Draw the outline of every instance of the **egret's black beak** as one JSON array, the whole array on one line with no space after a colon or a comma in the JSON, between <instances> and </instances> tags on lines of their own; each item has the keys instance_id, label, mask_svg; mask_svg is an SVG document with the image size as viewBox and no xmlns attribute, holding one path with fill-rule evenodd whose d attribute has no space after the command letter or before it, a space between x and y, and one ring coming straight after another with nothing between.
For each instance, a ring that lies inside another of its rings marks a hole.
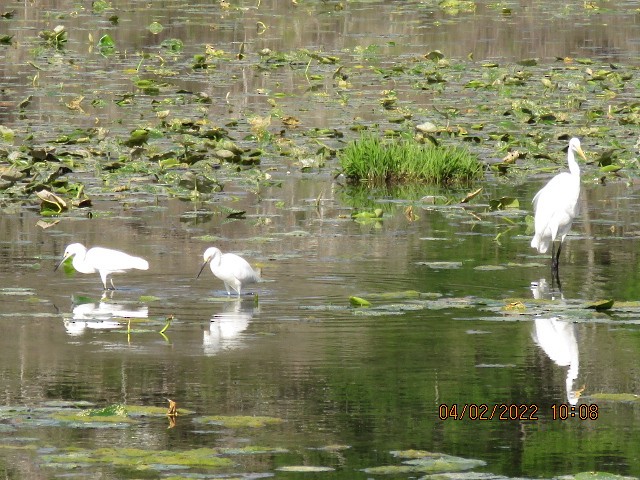
<instances>
[{"instance_id":1,"label":"egret's black beak","mask_svg":"<svg viewBox=\"0 0 640 480\"><path fill-rule=\"evenodd\" d=\"M196 279L198 279L200 275L206 266L209 262L209 260L206 260L202 265L200 270L197 276L196 275Z\"/></svg>"},{"instance_id":2,"label":"egret's black beak","mask_svg":"<svg viewBox=\"0 0 640 480\"><path fill-rule=\"evenodd\" d=\"M54 273L70 256L71 255L65 255L62 259L56 266L54 269Z\"/></svg>"}]
</instances>

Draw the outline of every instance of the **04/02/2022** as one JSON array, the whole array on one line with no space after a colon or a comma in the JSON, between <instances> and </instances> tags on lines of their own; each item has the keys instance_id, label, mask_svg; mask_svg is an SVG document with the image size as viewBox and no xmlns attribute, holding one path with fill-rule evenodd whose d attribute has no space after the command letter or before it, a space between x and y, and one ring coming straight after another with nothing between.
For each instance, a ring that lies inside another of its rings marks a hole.
<instances>
[{"instance_id":1,"label":"04/02/2022","mask_svg":"<svg viewBox=\"0 0 640 480\"><path fill-rule=\"evenodd\" d=\"M536 404L510 404L506 403L498 404L453 404L439 404L439 419L444 420L500 420L504 421L515 420L534 421L539 419L538 414L542 412L541 408ZM564 404L554 404L550 406L551 420L566 420L572 418L577 418L581 420L596 420L598 416L598 404L586 404L575 406Z\"/></svg>"}]
</instances>

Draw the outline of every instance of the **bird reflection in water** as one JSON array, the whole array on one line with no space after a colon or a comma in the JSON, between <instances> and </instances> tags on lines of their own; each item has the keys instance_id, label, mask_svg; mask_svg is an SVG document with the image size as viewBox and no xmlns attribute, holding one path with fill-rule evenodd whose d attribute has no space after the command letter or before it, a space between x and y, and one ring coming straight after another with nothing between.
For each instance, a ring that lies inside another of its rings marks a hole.
<instances>
[{"instance_id":1,"label":"bird reflection in water","mask_svg":"<svg viewBox=\"0 0 640 480\"><path fill-rule=\"evenodd\" d=\"M574 389L574 383L578 376L579 370L579 349L576 334L575 324L569 321L561 320L556 316L547 318L535 318L532 334L532 339L556 365L567 368L565 384L567 400L571 405L577 405L584 388ZM544 278L537 282L533 283L531 288L534 298L539 299L546 295L547 282Z\"/></svg>"},{"instance_id":2,"label":"bird reflection in water","mask_svg":"<svg viewBox=\"0 0 640 480\"><path fill-rule=\"evenodd\" d=\"M239 297L231 301L224 302L224 307L222 312L213 315L210 321L208 330L203 330L203 346L205 355L214 355L224 350L239 348L243 345L242 334L248 327L255 313L259 311L253 299L249 301L243 302Z\"/></svg>"},{"instance_id":3,"label":"bird reflection in water","mask_svg":"<svg viewBox=\"0 0 640 480\"><path fill-rule=\"evenodd\" d=\"M70 335L76 336L81 334L87 329L100 330L117 329L124 325L132 318L148 318L148 306L145 305L136 307L130 304L124 303L117 303L104 294L99 302L93 302L81 303L74 306L72 310L72 319L64 321L65 330Z\"/></svg>"}]
</instances>

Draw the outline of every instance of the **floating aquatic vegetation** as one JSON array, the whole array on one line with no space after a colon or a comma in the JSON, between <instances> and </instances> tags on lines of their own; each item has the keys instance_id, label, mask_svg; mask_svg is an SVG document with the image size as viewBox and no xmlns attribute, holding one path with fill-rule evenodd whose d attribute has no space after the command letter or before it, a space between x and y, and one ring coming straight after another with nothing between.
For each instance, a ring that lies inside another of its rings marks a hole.
<instances>
[{"instance_id":1,"label":"floating aquatic vegetation","mask_svg":"<svg viewBox=\"0 0 640 480\"><path fill-rule=\"evenodd\" d=\"M395 452L395 456L409 459L404 461L402 465L392 465L366 468L363 471L370 474L385 474L392 475L418 473L429 473L434 474L438 473L453 472L468 470L486 465L486 462L480 460L463 458L439 453L423 452L425 456L416 456L420 451L407 451L408 457L402 452Z\"/></svg>"},{"instance_id":2,"label":"floating aquatic vegetation","mask_svg":"<svg viewBox=\"0 0 640 480\"><path fill-rule=\"evenodd\" d=\"M627 402L636 402L640 401L640 395L635 394L631 393L595 393L588 396L597 401Z\"/></svg>"},{"instance_id":3,"label":"floating aquatic vegetation","mask_svg":"<svg viewBox=\"0 0 640 480\"><path fill-rule=\"evenodd\" d=\"M439 185L446 184L467 183L481 178L483 171L482 165L477 158L464 149L457 147L442 147L428 146L409 140L385 140L368 133L347 145L338 155L343 174L350 180L356 182L365 182L370 185L398 182L426 181Z\"/></svg>"},{"instance_id":4,"label":"floating aquatic vegetation","mask_svg":"<svg viewBox=\"0 0 640 480\"><path fill-rule=\"evenodd\" d=\"M519 209L520 205L518 198L512 197L502 197L498 199L491 199L489 202L489 206L490 210Z\"/></svg>"},{"instance_id":5,"label":"floating aquatic vegetation","mask_svg":"<svg viewBox=\"0 0 640 480\"><path fill-rule=\"evenodd\" d=\"M476 7L475 2L471 0L442 0L437 4L443 11L449 15L455 16L461 13L471 13L475 11Z\"/></svg>"},{"instance_id":6,"label":"floating aquatic vegetation","mask_svg":"<svg viewBox=\"0 0 640 480\"><path fill-rule=\"evenodd\" d=\"M221 457L218 450L209 448L175 451L134 448L114 448L102 448L90 450L76 449L60 450L40 457L47 465L59 467L70 464L78 464L91 465L102 464L142 472L150 470L172 470L176 467L187 468L221 468L230 467L234 464L231 459Z\"/></svg>"},{"instance_id":7,"label":"floating aquatic vegetation","mask_svg":"<svg viewBox=\"0 0 640 480\"><path fill-rule=\"evenodd\" d=\"M350 217L358 223L363 224L368 224L372 223L377 224L383 220L383 210L380 208L378 208L373 211L367 211L353 212Z\"/></svg>"},{"instance_id":8,"label":"floating aquatic vegetation","mask_svg":"<svg viewBox=\"0 0 640 480\"><path fill-rule=\"evenodd\" d=\"M195 423L203 424L218 425L224 426L228 428L260 428L269 425L275 425L283 422L283 420L275 417L255 416L206 416L193 419Z\"/></svg>"},{"instance_id":9,"label":"floating aquatic vegetation","mask_svg":"<svg viewBox=\"0 0 640 480\"><path fill-rule=\"evenodd\" d=\"M288 453L288 450L280 447L269 447L256 445L254 446L249 446L233 448L234 447L225 448L221 448L220 451L221 454L230 455L252 455L271 454Z\"/></svg>"},{"instance_id":10,"label":"floating aquatic vegetation","mask_svg":"<svg viewBox=\"0 0 640 480\"><path fill-rule=\"evenodd\" d=\"M106 56L115 53L115 42L111 36L106 34L99 39L98 43L98 47L102 55Z\"/></svg>"},{"instance_id":11,"label":"floating aquatic vegetation","mask_svg":"<svg viewBox=\"0 0 640 480\"><path fill-rule=\"evenodd\" d=\"M151 33L155 34L159 34L164 30L164 26L158 22L153 21L148 27L148 29Z\"/></svg>"},{"instance_id":12,"label":"floating aquatic vegetation","mask_svg":"<svg viewBox=\"0 0 640 480\"><path fill-rule=\"evenodd\" d=\"M58 25L52 30L46 30L39 32L38 36L44 41L46 45L54 48L59 49L63 48L66 43L68 39L68 33L66 29L63 25Z\"/></svg>"},{"instance_id":13,"label":"floating aquatic vegetation","mask_svg":"<svg viewBox=\"0 0 640 480\"><path fill-rule=\"evenodd\" d=\"M608 310L612 308L614 304L614 300L612 299L608 299L606 300L602 300L594 302L586 306L588 307L585 308L592 309L593 309L597 311L603 311Z\"/></svg>"},{"instance_id":14,"label":"floating aquatic vegetation","mask_svg":"<svg viewBox=\"0 0 640 480\"><path fill-rule=\"evenodd\" d=\"M360 297L354 296L352 296L348 298L351 305L351 306L356 307L367 307L372 306L370 302Z\"/></svg>"},{"instance_id":15,"label":"floating aquatic vegetation","mask_svg":"<svg viewBox=\"0 0 640 480\"><path fill-rule=\"evenodd\" d=\"M431 262L417 262L417 265L425 265L430 268L438 270L443 269L457 269L462 267L462 262L453 261L449 262L445 261L433 261Z\"/></svg>"},{"instance_id":16,"label":"floating aquatic vegetation","mask_svg":"<svg viewBox=\"0 0 640 480\"><path fill-rule=\"evenodd\" d=\"M60 197L47 190L43 189L35 193L42 202L41 207L41 214L46 215L56 215L61 213L68 208L67 203Z\"/></svg>"},{"instance_id":17,"label":"floating aquatic vegetation","mask_svg":"<svg viewBox=\"0 0 640 480\"><path fill-rule=\"evenodd\" d=\"M29 288L15 287L4 287L0 289L0 295L21 296L30 296L35 295L35 291Z\"/></svg>"},{"instance_id":18,"label":"floating aquatic vegetation","mask_svg":"<svg viewBox=\"0 0 640 480\"><path fill-rule=\"evenodd\" d=\"M92 3L91 8L92 6L92 12L95 14L100 14L112 8L111 2L110 2L106 0L94 0Z\"/></svg>"},{"instance_id":19,"label":"floating aquatic vegetation","mask_svg":"<svg viewBox=\"0 0 640 480\"><path fill-rule=\"evenodd\" d=\"M184 48L184 44L181 39L172 38L163 40L161 44L160 43L161 48L165 49L172 53L177 54L182 52Z\"/></svg>"},{"instance_id":20,"label":"floating aquatic vegetation","mask_svg":"<svg viewBox=\"0 0 640 480\"><path fill-rule=\"evenodd\" d=\"M558 480L637 480L637 477L619 475L617 474L606 472L582 472L574 474L558 476Z\"/></svg>"},{"instance_id":21,"label":"floating aquatic vegetation","mask_svg":"<svg viewBox=\"0 0 640 480\"><path fill-rule=\"evenodd\" d=\"M285 472L306 473L311 473L328 472L336 470L331 467L318 466L304 465L292 465L290 466L285 466L276 468L276 470Z\"/></svg>"}]
</instances>

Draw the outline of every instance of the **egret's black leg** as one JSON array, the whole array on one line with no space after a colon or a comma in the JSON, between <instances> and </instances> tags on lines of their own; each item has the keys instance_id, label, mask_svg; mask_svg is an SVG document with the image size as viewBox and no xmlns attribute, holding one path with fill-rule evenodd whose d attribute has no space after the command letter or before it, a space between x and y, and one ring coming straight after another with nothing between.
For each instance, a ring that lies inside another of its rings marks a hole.
<instances>
[{"instance_id":1,"label":"egret's black leg","mask_svg":"<svg viewBox=\"0 0 640 480\"><path fill-rule=\"evenodd\" d=\"M560 278L559 274L559 270L556 268L552 273L552 290L554 287L554 283L557 284L557 287L560 292L562 290Z\"/></svg>"},{"instance_id":2,"label":"egret's black leg","mask_svg":"<svg viewBox=\"0 0 640 480\"><path fill-rule=\"evenodd\" d=\"M562 244L562 242L560 242L559 246L556 252L555 261L555 268L556 272L558 272L559 266L559 260Z\"/></svg>"},{"instance_id":3,"label":"egret's black leg","mask_svg":"<svg viewBox=\"0 0 640 480\"><path fill-rule=\"evenodd\" d=\"M552 286L554 281L554 279L557 284L560 291L561 289L561 284L559 274L559 260L561 249L562 243L561 241L557 250L554 256L553 247L552 245Z\"/></svg>"}]
</instances>

